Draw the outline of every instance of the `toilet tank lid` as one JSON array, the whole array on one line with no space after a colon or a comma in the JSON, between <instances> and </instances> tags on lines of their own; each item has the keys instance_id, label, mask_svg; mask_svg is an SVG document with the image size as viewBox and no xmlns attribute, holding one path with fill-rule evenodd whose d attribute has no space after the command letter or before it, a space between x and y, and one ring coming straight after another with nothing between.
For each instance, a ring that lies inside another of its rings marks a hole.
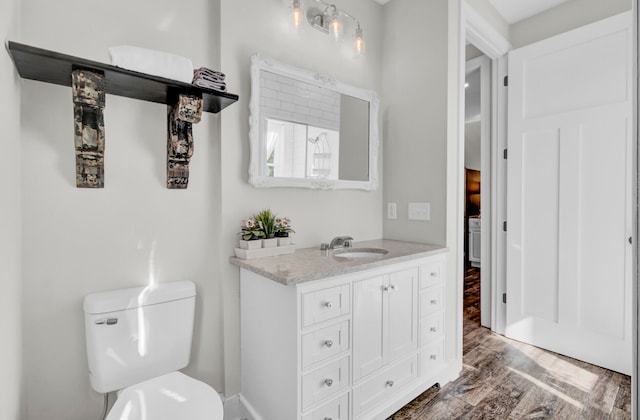
<instances>
[{"instance_id":1,"label":"toilet tank lid","mask_svg":"<svg viewBox=\"0 0 640 420\"><path fill-rule=\"evenodd\" d=\"M196 293L195 284L190 281L178 281L180 282L160 283L141 287L127 288L89 294L85 297L83 305L84 312L88 314L98 314L118 311L177 300L193 297Z\"/></svg>"}]
</instances>

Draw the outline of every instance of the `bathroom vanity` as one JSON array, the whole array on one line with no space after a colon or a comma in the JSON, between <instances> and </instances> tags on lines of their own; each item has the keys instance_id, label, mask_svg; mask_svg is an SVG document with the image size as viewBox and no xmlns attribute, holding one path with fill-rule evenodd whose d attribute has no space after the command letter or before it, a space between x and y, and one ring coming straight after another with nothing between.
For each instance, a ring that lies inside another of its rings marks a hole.
<instances>
[{"instance_id":1,"label":"bathroom vanity","mask_svg":"<svg viewBox=\"0 0 640 420\"><path fill-rule=\"evenodd\" d=\"M340 256L337 251L322 251L317 248L302 249L290 255L252 260L230 258L230 262L241 268L241 402L252 420L288 419L315 420L385 419L434 384L451 381L445 353L445 272L446 248L432 245L386 240L355 243L353 250L372 248L388 251L384 254L352 253L353 257Z\"/></svg>"}]
</instances>

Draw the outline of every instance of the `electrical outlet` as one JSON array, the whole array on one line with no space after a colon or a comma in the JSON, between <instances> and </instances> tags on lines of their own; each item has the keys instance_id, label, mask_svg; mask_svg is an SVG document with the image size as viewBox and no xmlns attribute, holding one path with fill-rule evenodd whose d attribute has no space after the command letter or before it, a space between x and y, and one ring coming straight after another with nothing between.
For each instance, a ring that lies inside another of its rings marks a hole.
<instances>
[{"instance_id":1,"label":"electrical outlet","mask_svg":"<svg viewBox=\"0 0 640 420\"><path fill-rule=\"evenodd\" d=\"M430 203L424 202L417 202L413 203L408 203L408 220L429 221L430 219Z\"/></svg>"},{"instance_id":2,"label":"electrical outlet","mask_svg":"<svg viewBox=\"0 0 640 420\"><path fill-rule=\"evenodd\" d=\"M394 220L397 219L397 206L395 202L389 202L387 205L387 218L390 219Z\"/></svg>"}]
</instances>

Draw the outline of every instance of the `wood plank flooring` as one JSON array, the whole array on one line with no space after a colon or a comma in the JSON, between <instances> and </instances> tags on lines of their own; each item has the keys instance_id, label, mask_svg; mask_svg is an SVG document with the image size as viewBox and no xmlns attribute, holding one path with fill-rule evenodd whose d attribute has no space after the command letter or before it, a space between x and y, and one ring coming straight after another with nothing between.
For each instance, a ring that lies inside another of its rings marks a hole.
<instances>
[{"instance_id":1,"label":"wood plank flooring","mask_svg":"<svg viewBox=\"0 0 640 420\"><path fill-rule=\"evenodd\" d=\"M565 419L569 420L614 419L631 419L631 380L628 376L505 338L480 326L479 269L471 268L466 272L463 353L463 370L459 378L440 389L433 386L387 420L510 419Z\"/></svg>"}]
</instances>

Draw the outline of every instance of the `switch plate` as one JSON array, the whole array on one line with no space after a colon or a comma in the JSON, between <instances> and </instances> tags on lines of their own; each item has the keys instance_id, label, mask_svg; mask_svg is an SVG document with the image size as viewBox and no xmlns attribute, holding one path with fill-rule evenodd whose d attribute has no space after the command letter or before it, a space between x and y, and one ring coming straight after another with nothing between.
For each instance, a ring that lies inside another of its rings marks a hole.
<instances>
[{"instance_id":1,"label":"switch plate","mask_svg":"<svg viewBox=\"0 0 640 420\"><path fill-rule=\"evenodd\" d=\"M408 220L429 221L430 219L430 203L424 202L416 202L412 203L408 203Z\"/></svg>"},{"instance_id":2,"label":"switch plate","mask_svg":"<svg viewBox=\"0 0 640 420\"><path fill-rule=\"evenodd\" d=\"M390 219L394 220L397 219L397 206L395 202L389 202L387 205L387 218Z\"/></svg>"}]
</instances>

